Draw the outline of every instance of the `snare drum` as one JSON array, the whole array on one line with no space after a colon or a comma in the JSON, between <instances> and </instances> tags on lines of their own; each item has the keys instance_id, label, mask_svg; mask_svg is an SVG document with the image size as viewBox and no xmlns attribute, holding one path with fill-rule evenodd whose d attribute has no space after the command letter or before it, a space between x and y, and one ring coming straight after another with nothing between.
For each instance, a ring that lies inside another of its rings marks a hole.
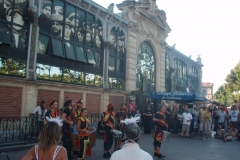
<instances>
[{"instance_id":1,"label":"snare drum","mask_svg":"<svg viewBox=\"0 0 240 160\"><path fill-rule=\"evenodd\" d=\"M71 133L72 146L72 150L78 152L79 152L80 148L80 139L78 135L78 134Z\"/></svg>"},{"instance_id":2,"label":"snare drum","mask_svg":"<svg viewBox=\"0 0 240 160\"><path fill-rule=\"evenodd\" d=\"M113 129L112 131L111 129L112 135L113 137L117 138L121 138L122 136L122 132L118 130Z\"/></svg>"}]
</instances>

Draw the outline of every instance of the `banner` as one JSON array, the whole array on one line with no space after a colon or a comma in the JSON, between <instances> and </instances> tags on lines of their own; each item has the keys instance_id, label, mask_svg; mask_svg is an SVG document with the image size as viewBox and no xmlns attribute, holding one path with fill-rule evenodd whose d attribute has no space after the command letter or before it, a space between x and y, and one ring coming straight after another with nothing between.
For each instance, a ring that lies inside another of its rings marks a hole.
<instances>
[{"instance_id":1,"label":"banner","mask_svg":"<svg viewBox=\"0 0 240 160\"><path fill-rule=\"evenodd\" d=\"M192 101L196 100L196 94L191 92L152 92L151 94L151 98L154 99L169 100L194 100Z\"/></svg>"}]
</instances>

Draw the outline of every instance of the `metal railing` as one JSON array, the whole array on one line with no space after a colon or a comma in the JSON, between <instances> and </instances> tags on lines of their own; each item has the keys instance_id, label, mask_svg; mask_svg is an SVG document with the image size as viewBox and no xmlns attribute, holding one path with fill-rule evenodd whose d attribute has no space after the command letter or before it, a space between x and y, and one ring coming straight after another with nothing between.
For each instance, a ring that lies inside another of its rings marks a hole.
<instances>
[{"instance_id":1,"label":"metal railing","mask_svg":"<svg viewBox=\"0 0 240 160\"><path fill-rule=\"evenodd\" d=\"M16 145L16 143L23 144L35 143L38 142L38 138L40 127L38 121L38 115L28 115L30 116L20 117L0 117L0 146L7 146ZM90 125L97 126L98 122L101 118L101 113L88 113L88 117L90 121Z\"/></svg>"}]
</instances>

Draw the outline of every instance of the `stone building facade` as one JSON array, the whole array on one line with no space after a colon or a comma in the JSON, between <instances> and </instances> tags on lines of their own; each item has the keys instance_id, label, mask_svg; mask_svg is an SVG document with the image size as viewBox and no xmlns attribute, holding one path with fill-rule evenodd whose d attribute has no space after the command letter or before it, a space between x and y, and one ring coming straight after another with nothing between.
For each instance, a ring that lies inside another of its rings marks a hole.
<instances>
[{"instance_id":1,"label":"stone building facade","mask_svg":"<svg viewBox=\"0 0 240 160\"><path fill-rule=\"evenodd\" d=\"M214 84L210 82L202 82L202 94L207 100L212 101L213 101L213 86Z\"/></svg>"},{"instance_id":2,"label":"stone building facade","mask_svg":"<svg viewBox=\"0 0 240 160\"><path fill-rule=\"evenodd\" d=\"M0 14L0 30L1 34L0 43L0 95L1 99L0 106L0 116L24 116L31 112L37 105L42 100L48 101L53 98L58 99L60 109L63 107L65 97L69 97L75 101L83 99L84 106L88 108L88 112L101 112L105 110L108 103L113 102L117 111L121 104L134 100L138 106L144 104L140 107L153 103L149 96L152 91L183 91L177 87L181 84L174 85L180 78L176 67L174 67L175 57L186 63L187 71L186 73L189 78L194 72L197 81L193 82L189 80L184 87L191 86L190 91L199 91L201 84L201 69L202 65L200 61L196 62L187 57L173 48L167 45L166 39L171 30L166 21L166 14L163 10L159 10L156 4L156 0L126 0L116 6L121 10L121 14L114 14L113 8L115 4L110 4L107 9L92 1L84 0L51 0L20 1L15 0L11 1L6 0L0 3L6 3L7 8L4 8ZM166 67L171 73L171 89L165 89L170 79L166 79L167 72ZM20 16L20 20L15 19L16 15ZM166 66L166 59L170 66ZM171 72L175 69L176 75Z\"/></svg>"}]
</instances>

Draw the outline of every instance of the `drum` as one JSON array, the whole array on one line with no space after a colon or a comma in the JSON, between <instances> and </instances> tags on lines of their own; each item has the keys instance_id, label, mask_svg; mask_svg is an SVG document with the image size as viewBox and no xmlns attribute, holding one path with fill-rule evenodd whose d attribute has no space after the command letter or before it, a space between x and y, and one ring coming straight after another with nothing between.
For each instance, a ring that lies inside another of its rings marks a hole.
<instances>
[{"instance_id":1,"label":"drum","mask_svg":"<svg viewBox=\"0 0 240 160\"><path fill-rule=\"evenodd\" d=\"M122 136L122 132L118 130L112 129L114 130L111 130L113 137L117 138L121 138Z\"/></svg>"},{"instance_id":2,"label":"drum","mask_svg":"<svg viewBox=\"0 0 240 160\"><path fill-rule=\"evenodd\" d=\"M166 131L162 131L162 141L169 141L170 135L171 133Z\"/></svg>"},{"instance_id":3,"label":"drum","mask_svg":"<svg viewBox=\"0 0 240 160\"><path fill-rule=\"evenodd\" d=\"M78 132L76 128L77 128L76 124L75 123L72 127L73 134L76 134L77 136Z\"/></svg>"},{"instance_id":4,"label":"drum","mask_svg":"<svg viewBox=\"0 0 240 160\"><path fill-rule=\"evenodd\" d=\"M72 146L72 150L75 152L79 152L80 148L80 139L78 135L78 134L71 133Z\"/></svg>"}]
</instances>

